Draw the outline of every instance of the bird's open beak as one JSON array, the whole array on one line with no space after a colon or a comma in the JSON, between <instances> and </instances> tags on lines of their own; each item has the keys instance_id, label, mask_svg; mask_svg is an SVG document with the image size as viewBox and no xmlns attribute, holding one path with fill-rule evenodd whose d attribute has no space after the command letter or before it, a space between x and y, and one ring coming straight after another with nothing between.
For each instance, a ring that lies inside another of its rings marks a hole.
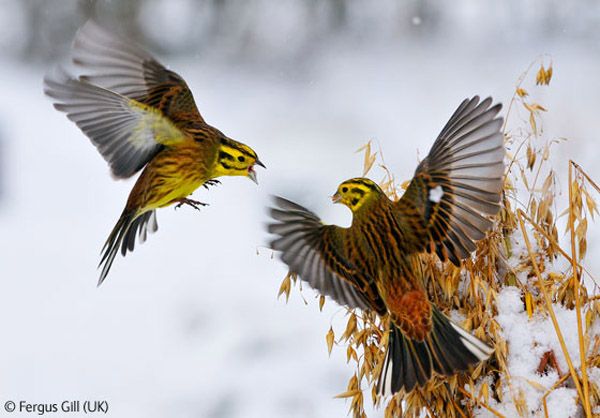
<instances>
[{"instance_id":1,"label":"bird's open beak","mask_svg":"<svg viewBox=\"0 0 600 418\"><path fill-rule=\"evenodd\" d=\"M331 198L333 203L338 203L340 202L342 197L341 196L340 194L336 192Z\"/></svg>"},{"instance_id":2,"label":"bird's open beak","mask_svg":"<svg viewBox=\"0 0 600 418\"><path fill-rule=\"evenodd\" d=\"M254 166L250 166L248 170L248 178L249 178L258 185L257 177L256 174L254 170ZM255 165L257 165L266 169L266 166L257 158L255 161Z\"/></svg>"},{"instance_id":3,"label":"bird's open beak","mask_svg":"<svg viewBox=\"0 0 600 418\"><path fill-rule=\"evenodd\" d=\"M248 173L247 177L251 180L258 185L258 182L256 174L252 166L248 169Z\"/></svg>"}]
</instances>

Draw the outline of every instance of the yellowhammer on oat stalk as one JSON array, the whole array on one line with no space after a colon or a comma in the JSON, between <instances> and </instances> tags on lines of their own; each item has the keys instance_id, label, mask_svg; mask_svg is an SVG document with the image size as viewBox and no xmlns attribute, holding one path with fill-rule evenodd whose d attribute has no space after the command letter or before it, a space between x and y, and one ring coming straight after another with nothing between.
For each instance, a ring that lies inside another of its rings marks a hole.
<instances>
[{"instance_id":1,"label":"yellowhammer on oat stalk","mask_svg":"<svg viewBox=\"0 0 600 418\"><path fill-rule=\"evenodd\" d=\"M377 385L377 391L384 396L403 391L407 393L431 380L433 370L440 375L452 375L488 358L494 352L492 348L451 321L430 302L424 287L419 255L424 252L435 252L443 260L449 260L457 266L474 251L476 242L484 237L493 222L487 217L497 214L503 185L505 147L501 131L503 119L497 116L501 108L500 104L492 105L491 97L482 101L475 97L463 101L442 130L428 155L419 165L407 190L398 201L391 201L376 183L366 178L355 178L342 182L333 196L333 202L345 204L353 213L352 225L348 228L326 225L311 211L291 201L277 197L271 213L273 220L268 230L277 236L270 245L273 249L281 252L281 258L293 272L321 293L350 308L357 308L390 318L390 331L385 361Z\"/></svg>"}]
</instances>

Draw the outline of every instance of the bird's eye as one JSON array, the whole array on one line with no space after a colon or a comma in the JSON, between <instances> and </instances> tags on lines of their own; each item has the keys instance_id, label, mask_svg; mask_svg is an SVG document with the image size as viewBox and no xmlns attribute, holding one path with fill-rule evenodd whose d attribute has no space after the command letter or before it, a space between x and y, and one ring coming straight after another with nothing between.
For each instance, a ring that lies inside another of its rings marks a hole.
<instances>
[{"instance_id":1,"label":"bird's eye","mask_svg":"<svg viewBox=\"0 0 600 418\"><path fill-rule=\"evenodd\" d=\"M343 187L342 190L343 193L345 193L349 190L348 189L347 187Z\"/></svg>"},{"instance_id":2,"label":"bird's eye","mask_svg":"<svg viewBox=\"0 0 600 418\"><path fill-rule=\"evenodd\" d=\"M245 161L245 157L243 156L238 156L237 158L239 162L243 162Z\"/></svg>"}]
</instances>

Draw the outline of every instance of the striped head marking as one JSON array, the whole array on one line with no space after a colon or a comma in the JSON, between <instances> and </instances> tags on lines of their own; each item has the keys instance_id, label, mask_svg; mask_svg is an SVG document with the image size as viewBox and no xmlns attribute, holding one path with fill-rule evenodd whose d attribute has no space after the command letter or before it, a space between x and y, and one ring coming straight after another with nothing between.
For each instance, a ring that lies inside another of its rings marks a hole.
<instances>
[{"instance_id":1,"label":"striped head marking","mask_svg":"<svg viewBox=\"0 0 600 418\"><path fill-rule=\"evenodd\" d=\"M332 197L332 201L335 203L341 203L350 208L353 213L357 211L364 204L374 198L378 197L384 193L376 183L366 178L352 178L354 179L347 180L340 184L336 192Z\"/></svg>"},{"instance_id":2,"label":"striped head marking","mask_svg":"<svg viewBox=\"0 0 600 418\"><path fill-rule=\"evenodd\" d=\"M257 155L253 149L246 145L223 136L220 141L217 157L216 168L215 167L216 176L244 176L249 178L253 181L258 184L255 171L253 166L258 165L265 168L264 164L258 159Z\"/></svg>"}]
</instances>

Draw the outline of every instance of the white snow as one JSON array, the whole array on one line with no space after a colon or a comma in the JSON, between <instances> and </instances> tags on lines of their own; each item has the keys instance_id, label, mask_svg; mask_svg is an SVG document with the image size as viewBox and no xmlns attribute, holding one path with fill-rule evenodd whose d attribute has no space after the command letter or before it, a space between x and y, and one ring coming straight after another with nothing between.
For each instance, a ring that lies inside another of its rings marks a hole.
<instances>
[{"instance_id":1,"label":"white snow","mask_svg":"<svg viewBox=\"0 0 600 418\"><path fill-rule=\"evenodd\" d=\"M553 351L562 374L569 370L555 330L550 318L542 313L536 313L529 319L521 298L521 291L515 287L505 287L497 297L498 314L496 320L501 327L503 336L508 342L508 369L510 376L510 383L503 386L502 396L505 401L500 404L492 400L489 405L506 416L518 416L514 401L524 401L532 416L543 416L542 396L560 379L557 371L550 366L541 375L537 370L545 353ZM577 394L575 388L566 386L552 391L547 399L548 413L551 418L564 418L580 416L580 411L576 401ZM581 364L579 354L575 311L566 309L556 303L554 310L574 367L579 368ZM479 409L476 415L480 417L490 417L494 415L484 409ZM599 374L598 369L590 369L590 380L596 379Z\"/></svg>"},{"instance_id":2,"label":"white snow","mask_svg":"<svg viewBox=\"0 0 600 418\"><path fill-rule=\"evenodd\" d=\"M578 416L581 412L576 403L577 391L573 388L560 387L552 391L548 396L546 400L547 404L548 416L554 418L572 418Z\"/></svg>"}]
</instances>

